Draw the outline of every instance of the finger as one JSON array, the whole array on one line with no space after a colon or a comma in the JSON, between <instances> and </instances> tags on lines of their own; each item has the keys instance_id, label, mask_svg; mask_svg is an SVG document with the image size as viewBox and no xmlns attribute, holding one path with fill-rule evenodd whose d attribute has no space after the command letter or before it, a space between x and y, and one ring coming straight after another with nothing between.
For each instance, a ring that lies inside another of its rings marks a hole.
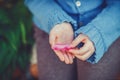
<instances>
[{"instance_id":1,"label":"finger","mask_svg":"<svg viewBox=\"0 0 120 80\"><path fill-rule=\"evenodd\" d=\"M76 57L72 54L71 54L73 59Z\"/></svg>"},{"instance_id":2,"label":"finger","mask_svg":"<svg viewBox=\"0 0 120 80\"><path fill-rule=\"evenodd\" d=\"M64 57L63 53L61 51L55 50L54 51L57 56L58 56L61 61L64 61L65 60Z\"/></svg>"},{"instance_id":3,"label":"finger","mask_svg":"<svg viewBox=\"0 0 120 80\"><path fill-rule=\"evenodd\" d=\"M84 40L88 39L89 38L85 35L81 34L79 34L77 38L74 39L70 46L71 47L76 47L79 43L84 42Z\"/></svg>"},{"instance_id":4,"label":"finger","mask_svg":"<svg viewBox=\"0 0 120 80\"><path fill-rule=\"evenodd\" d=\"M69 63L72 64L73 62L73 55L69 53L67 53L67 54L69 58Z\"/></svg>"},{"instance_id":5,"label":"finger","mask_svg":"<svg viewBox=\"0 0 120 80\"><path fill-rule=\"evenodd\" d=\"M65 52L69 53L72 57L73 60L75 57L72 53L69 52L69 50Z\"/></svg>"},{"instance_id":6,"label":"finger","mask_svg":"<svg viewBox=\"0 0 120 80\"><path fill-rule=\"evenodd\" d=\"M88 39L84 41L84 45L79 49L72 49L68 51L70 52L76 55L76 54L83 55L88 52L88 51L93 49L94 45L93 45L92 41L91 41Z\"/></svg>"},{"instance_id":7,"label":"finger","mask_svg":"<svg viewBox=\"0 0 120 80\"><path fill-rule=\"evenodd\" d=\"M82 55L76 55L77 58L83 61L85 61L91 56L93 56L91 55L95 52L91 51L88 51L88 52L81 56Z\"/></svg>"},{"instance_id":8,"label":"finger","mask_svg":"<svg viewBox=\"0 0 120 80\"><path fill-rule=\"evenodd\" d=\"M79 54L82 55L83 55L89 51L90 47L91 46L92 46L88 40L83 46L83 48L82 46L79 50Z\"/></svg>"},{"instance_id":9,"label":"finger","mask_svg":"<svg viewBox=\"0 0 120 80\"><path fill-rule=\"evenodd\" d=\"M69 52L75 55L78 55L79 53L79 49L75 48L77 49L70 49Z\"/></svg>"},{"instance_id":10,"label":"finger","mask_svg":"<svg viewBox=\"0 0 120 80\"><path fill-rule=\"evenodd\" d=\"M83 49L79 49L77 50L70 50L71 53L75 55L81 55L81 56L88 52L89 50L90 49L83 50L83 52L80 51Z\"/></svg>"},{"instance_id":11,"label":"finger","mask_svg":"<svg viewBox=\"0 0 120 80\"><path fill-rule=\"evenodd\" d=\"M56 40L56 36L51 33L50 32L49 41L50 45L53 46L54 45Z\"/></svg>"},{"instance_id":12,"label":"finger","mask_svg":"<svg viewBox=\"0 0 120 80\"><path fill-rule=\"evenodd\" d=\"M84 46L79 49L71 49L70 52L74 54L83 55L88 52L90 48L92 45L88 39L84 44Z\"/></svg>"},{"instance_id":13,"label":"finger","mask_svg":"<svg viewBox=\"0 0 120 80\"><path fill-rule=\"evenodd\" d=\"M68 64L69 64L69 58L67 54L66 53L62 54L64 55L65 63Z\"/></svg>"}]
</instances>

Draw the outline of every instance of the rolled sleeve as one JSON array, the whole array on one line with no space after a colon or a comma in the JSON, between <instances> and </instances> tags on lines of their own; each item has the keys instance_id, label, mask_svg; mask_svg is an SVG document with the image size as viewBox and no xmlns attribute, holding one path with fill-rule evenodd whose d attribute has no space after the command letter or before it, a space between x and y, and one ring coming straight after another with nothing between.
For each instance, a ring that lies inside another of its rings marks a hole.
<instances>
[{"instance_id":1,"label":"rolled sleeve","mask_svg":"<svg viewBox=\"0 0 120 80\"><path fill-rule=\"evenodd\" d=\"M92 63L96 63L102 58L104 54L108 49L111 44L120 36L120 17L119 19L120 15L120 1L118 0L110 1L112 0L107 0L108 2L106 3L108 3L106 8L104 8L102 12L98 14L96 18L95 18L89 23L87 25L80 28L76 31L75 32L76 37L79 33L83 33L87 35L91 40L91 42L92 40L94 44L96 49L95 52L87 61Z\"/></svg>"},{"instance_id":2,"label":"rolled sleeve","mask_svg":"<svg viewBox=\"0 0 120 80\"><path fill-rule=\"evenodd\" d=\"M30 0L26 0L26 1L25 3L33 14L34 15L34 19L33 19L34 21L40 29L44 30L45 32L49 33L52 28L53 27L57 24L64 22L69 22L75 27L77 27L76 21L69 16L54 0L36 0L32 1Z\"/></svg>"},{"instance_id":3,"label":"rolled sleeve","mask_svg":"<svg viewBox=\"0 0 120 80\"><path fill-rule=\"evenodd\" d=\"M87 27L81 27L79 30L75 31L75 36L79 35L79 33L82 33L87 35L87 37L88 35L91 40L91 42L92 40L96 49L95 53L90 57L87 61L91 63L97 63L103 55L106 50L106 48L103 37L102 36L98 29L92 24L88 24Z\"/></svg>"}]
</instances>

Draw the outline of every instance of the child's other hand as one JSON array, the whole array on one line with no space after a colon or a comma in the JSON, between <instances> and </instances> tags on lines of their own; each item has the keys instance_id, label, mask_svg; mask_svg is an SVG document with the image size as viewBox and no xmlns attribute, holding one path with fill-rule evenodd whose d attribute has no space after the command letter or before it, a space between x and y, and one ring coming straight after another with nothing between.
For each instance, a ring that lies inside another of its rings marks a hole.
<instances>
[{"instance_id":1,"label":"child's other hand","mask_svg":"<svg viewBox=\"0 0 120 80\"><path fill-rule=\"evenodd\" d=\"M70 44L72 42L73 38L73 31L72 27L70 23L64 22L65 23L58 24L55 26L53 28L50 32L49 38L49 42L51 45L51 47L57 44L61 44L65 45L66 44ZM54 51L61 61L65 61L66 64L69 64L73 62L73 60L74 56L68 52L65 51L55 50Z\"/></svg>"},{"instance_id":2,"label":"child's other hand","mask_svg":"<svg viewBox=\"0 0 120 80\"><path fill-rule=\"evenodd\" d=\"M75 37L75 41L74 39L70 46L73 47L77 47L82 41L84 44L80 49L76 48L74 49L70 49L69 52L73 54L79 59L83 61L87 60L90 56L94 53L95 49L93 42L89 39L89 37L83 34L79 34L79 35L76 39Z\"/></svg>"}]
</instances>

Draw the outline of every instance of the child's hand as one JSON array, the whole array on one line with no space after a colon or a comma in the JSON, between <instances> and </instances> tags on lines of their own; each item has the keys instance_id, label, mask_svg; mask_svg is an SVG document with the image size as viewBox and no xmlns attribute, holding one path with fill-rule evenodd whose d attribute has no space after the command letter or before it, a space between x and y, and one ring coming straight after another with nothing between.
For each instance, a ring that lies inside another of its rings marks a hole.
<instances>
[{"instance_id":1,"label":"child's hand","mask_svg":"<svg viewBox=\"0 0 120 80\"><path fill-rule=\"evenodd\" d=\"M83 61L87 60L94 52L95 50L93 42L88 38L89 37L83 34L80 34L76 39L75 37L75 41L74 39L70 46L72 47L76 47L80 44L79 43L83 42L84 44L80 49L76 48L74 49L70 49L69 52L71 52L73 54L79 59Z\"/></svg>"},{"instance_id":2,"label":"child's hand","mask_svg":"<svg viewBox=\"0 0 120 80\"><path fill-rule=\"evenodd\" d=\"M73 31L72 27L70 23L62 23L60 24L59 24L53 27L54 28L50 31L49 40L50 45L51 43L51 47L52 47L57 44L64 44L62 45L70 44L72 42L73 38ZM54 51L61 61L65 61L66 64L69 64L73 62L73 60L74 56L68 52L65 51L55 50Z\"/></svg>"}]
</instances>

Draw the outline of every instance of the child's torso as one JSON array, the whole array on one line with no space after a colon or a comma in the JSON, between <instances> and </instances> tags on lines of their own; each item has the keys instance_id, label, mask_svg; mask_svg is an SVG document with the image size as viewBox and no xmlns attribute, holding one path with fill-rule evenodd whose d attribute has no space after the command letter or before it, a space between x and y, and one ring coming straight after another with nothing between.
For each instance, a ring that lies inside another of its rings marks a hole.
<instances>
[{"instance_id":1,"label":"child's torso","mask_svg":"<svg viewBox=\"0 0 120 80\"><path fill-rule=\"evenodd\" d=\"M55 0L57 1L59 5L61 5L62 8L69 13L74 13L72 14L77 13L84 13L85 12L96 8L102 4L104 0Z\"/></svg>"},{"instance_id":2,"label":"child's torso","mask_svg":"<svg viewBox=\"0 0 120 80\"><path fill-rule=\"evenodd\" d=\"M80 22L80 25L83 26L90 22L95 16L101 12L103 8L104 0L56 0L57 2L64 10L65 11L73 18L78 22L78 26L79 24ZM82 21L82 25L81 24Z\"/></svg>"}]
</instances>

